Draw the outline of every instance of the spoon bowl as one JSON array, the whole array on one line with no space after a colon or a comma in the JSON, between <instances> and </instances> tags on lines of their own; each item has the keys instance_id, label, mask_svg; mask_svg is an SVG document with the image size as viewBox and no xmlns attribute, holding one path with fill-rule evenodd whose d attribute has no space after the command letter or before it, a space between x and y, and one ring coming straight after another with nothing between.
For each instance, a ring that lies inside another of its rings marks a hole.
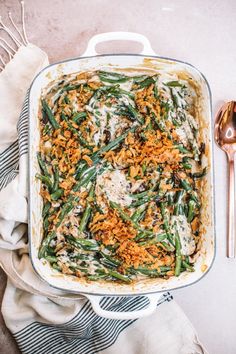
<instances>
[{"instance_id":1,"label":"spoon bowl","mask_svg":"<svg viewBox=\"0 0 236 354\"><path fill-rule=\"evenodd\" d=\"M235 152L236 150L236 104L235 100L225 104L219 111L216 118L215 125L215 138L216 142L220 148L226 152Z\"/></svg>"}]
</instances>

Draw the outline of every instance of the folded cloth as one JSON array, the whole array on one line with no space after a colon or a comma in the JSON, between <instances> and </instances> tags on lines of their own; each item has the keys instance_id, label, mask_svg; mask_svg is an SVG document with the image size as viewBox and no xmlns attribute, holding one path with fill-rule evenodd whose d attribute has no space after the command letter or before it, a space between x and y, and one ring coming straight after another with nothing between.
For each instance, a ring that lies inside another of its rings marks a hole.
<instances>
[{"instance_id":1,"label":"folded cloth","mask_svg":"<svg viewBox=\"0 0 236 354\"><path fill-rule=\"evenodd\" d=\"M173 300L169 292L159 300L157 312L148 318L127 321L106 319L98 316L94 313L89 302L82 296L68 293L52 288L44 282L35 274L30 261L28 251L27 228L27 170L28 100L27 89L36 73L48 63L47 55L37 47L27 43L26 37L13 57L0 74L0 87L2 94L0 99L0 265L8 276L8 280L2 304L2 311L5 322L15 338L22 352L28 354L58 354L71 353L80 354L109 353L114 354L119 353L122 347L124 353L187 354L207 353L199 342L191 324L182 311ZM102 306L106 309L114 311L143 309L147 304L146 297L103 297ZM23 104L25 94L26 98Z\"/></svg>"}]
</instances>

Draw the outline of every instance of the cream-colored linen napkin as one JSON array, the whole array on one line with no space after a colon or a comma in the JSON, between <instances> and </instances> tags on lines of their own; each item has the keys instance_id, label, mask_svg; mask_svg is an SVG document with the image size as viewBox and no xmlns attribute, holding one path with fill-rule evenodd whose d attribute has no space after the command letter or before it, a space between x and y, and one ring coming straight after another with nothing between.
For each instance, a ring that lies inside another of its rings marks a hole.
<instances>
[{"instance_id":1,"label":"cream-colored linen napkin","mask_svg":"<svg viewBox=\"0 0 236 354\"><path fill-rule=\"evenodd\" d=\"M22 352L28 354L61 354L68 353L85 354L102 353L119 354L122 347L123 352L129 354L135 353L162 354L198 354L207 353L199 342L196 333L188 319L169 294L165 294L160 301L156 313L149 317L135 321L122 321L105 319L98 316L93 312L89 302L79 295L68 294L52 288L40 279L34 272L28 254L27 225L27 141L28 101L27 90L33 78L48 62L47 55L37 47L28 43L24 36L24 40L20 45L13 57L0 74L0 190L0 265L9 277L2 304L2 312L7 326L13 334ZM139 309L146 306L146 298L136 297L134 298L103 298L102 303L105 308L111 310L125 310Z\"/></svg>"}]
</instances>

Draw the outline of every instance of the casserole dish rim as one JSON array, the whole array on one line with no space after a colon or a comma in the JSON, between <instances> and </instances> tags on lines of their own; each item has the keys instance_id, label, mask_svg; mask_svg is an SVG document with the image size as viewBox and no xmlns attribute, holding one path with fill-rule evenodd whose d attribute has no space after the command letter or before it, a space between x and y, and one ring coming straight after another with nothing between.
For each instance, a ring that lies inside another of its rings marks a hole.
<instances>
[{"instance_id":1,"label":"casserole dish rim","mask_svg":"<svg viewBox=\"0 0 236 354\"><path fill-rule=\"evenodd\" d=\"M121 293L107 294L104 292L103 294L99 293L81 290L82 291L67 289L53 285L45 279L43 277L37 269L34 263L34 258L32 254L32 235L29 235L29 252L32 266L34 270L41 279L52 287L69 293L105 296L144 296L150 294L161 293L180 289L194 284L201 280L209 271L211 269L215 259L216 253L216 243L215 220L215 195L214 172L213 134L212 125L212 96L209 84L206 78L195 66L184 61L156 55L135 54L125 53L119 53L115 54L104 54L71 58L51 64L42 69L35 77L29 89L29 101L28 105L29 109L29 125L28 144L29 148L28 161L28 168L29 200L28 208L29 222L29 232L32 228L32 212L31 208L32 202L32 192L31 194L32 187L30 182L31 170L31 136L30 131L31 125L30 121L31 115L31 94L34 83L43 73L45 71L52 67L74 61L78 61L82 59L89 59L103 57L111 57L126 56L158 59L183 64L197 72L200 78L202 78L206 86L209 97L207 97L207 110L209 110L209 120L207 120L209 125L208 130L208 135L210 150L210 154L209 158L210 164L210 188L209 198L211 201L211 223L212 221L211 229L213 234L212 239L214 243L213 254L209 263L207 270L202 273L197 279L189 282L189 283L165 289L142 292L134 291L134 293ZM89 285L93 286L93 282Z\"/></svg>"}]
</instances>

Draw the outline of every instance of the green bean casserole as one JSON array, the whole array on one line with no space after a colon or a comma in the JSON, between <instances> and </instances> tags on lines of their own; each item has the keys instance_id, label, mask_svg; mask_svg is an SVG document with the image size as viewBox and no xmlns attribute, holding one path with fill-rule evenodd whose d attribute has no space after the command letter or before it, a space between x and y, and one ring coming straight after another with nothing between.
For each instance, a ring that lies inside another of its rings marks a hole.
<instances>
[{"instance_id":1,"label":"green bean casserole","mask_svg":"<svg viewBox=\"0 0 236 354\"><path fill-rule=\"evenodd\" d=\"M167 279L172 276L178 276L183 272L193 272L196 256L202 233L201 228L202 188L207 169L204 157L206 148L201 133L202 128L197 109L199 101L196 87L191 80L175 73L139 73L110 71L106 70L79 73L62 77L43 93L39 114L41 139L38 154L38 162L42 173L35 175L41 182L43 237L38 257L47 260L56 271L92 281L101 280L105 281L130 282L145 278L162 278Z\"/></svg>"}]
</instances>

